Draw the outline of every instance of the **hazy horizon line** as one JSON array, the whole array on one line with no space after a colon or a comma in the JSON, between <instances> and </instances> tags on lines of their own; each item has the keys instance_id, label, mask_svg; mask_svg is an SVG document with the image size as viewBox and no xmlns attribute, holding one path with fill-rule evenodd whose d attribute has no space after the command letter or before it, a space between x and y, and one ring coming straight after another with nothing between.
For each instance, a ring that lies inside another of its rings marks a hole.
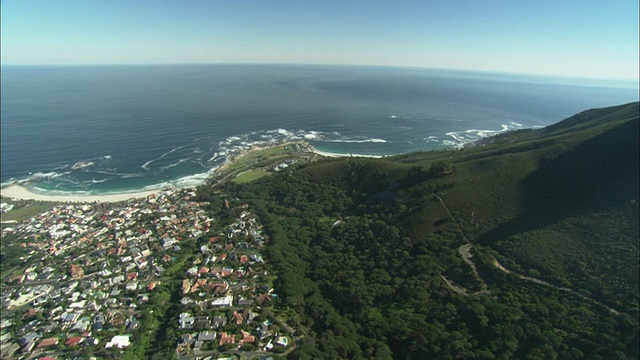
<instances>
[{"instance_id":1,"label":"hazy horizon line","mask_svg":"<svg viewBox=\"0 0 640 360\"><path fill-rule=\"evenodd\" d=\"M614 78L592 77L580 75L570 75L547 73L523 72L461 68L431 67L427 67L400 65L355 64L317 63L307 63L285 62L281 63L271 62L166 62L151 63L31 63L27 64L15 63L0 63L0 67L104 67L111 66L115 67L120 66L192 66L215 65L259 66L302 66L325 67L347 67L370 68L409 69L415 70L461 72L500 75L552 78L572 80L579 80L613 82L624 82L636 89L640 88L640 78Z\"/></svg>"}]
</instances>

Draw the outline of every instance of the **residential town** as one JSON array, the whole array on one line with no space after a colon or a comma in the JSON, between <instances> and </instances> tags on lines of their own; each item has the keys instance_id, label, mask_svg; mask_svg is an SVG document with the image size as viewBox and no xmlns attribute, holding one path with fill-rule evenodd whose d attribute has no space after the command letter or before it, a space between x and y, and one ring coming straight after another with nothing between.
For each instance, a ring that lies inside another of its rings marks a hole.
<instances>
[{"instance_id":1,"label":"residential town","mask_svg":"<svg viewBox=\"0 0 640 360\"><path fill-rule=\"evenodd\" d=\"M208 202L197 202L195 190L170 188L144 198L120 203L62 204L26 221L2 228L3 246L13 253L21 253L20 264L10 268L2 268L2 317L0 321L1 358L31 359L124 358L138 347L144 351L160 341L167 341L175 357L216 359L237 356L245 358L267 358L290 351L295 345L295 330L270 311L279 298L272 287L273 278L261 253L266 241L259 220L244 203L232 208L221 193L225 210L234 216L221 219L211 210Z\"/></svg>"}]
</instances>

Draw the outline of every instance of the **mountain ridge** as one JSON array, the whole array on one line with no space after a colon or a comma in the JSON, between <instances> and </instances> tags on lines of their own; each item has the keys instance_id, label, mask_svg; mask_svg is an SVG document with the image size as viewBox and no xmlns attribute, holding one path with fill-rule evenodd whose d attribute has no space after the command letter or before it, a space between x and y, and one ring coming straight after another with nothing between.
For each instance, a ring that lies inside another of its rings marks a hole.
<instances>
[{"instance_id":1,"label":"mountain ridge","mask_svg":"<svg viewBox=\"0 0 640 360\"><path fill-rule=\"evenodd\" d=\"M283 304L296 310L299 325L308 330L308 337L289 357L298 358L582 358L587 354L594 358L633 358L638 356L638 102L615 107L588 110L543 129L510 132L461 150L415 153L380 159L345 158L321 160L241 185L225 184L225 190L252 204L264 222L269 241L266 253L278 278L274 283Z\"/></svg>"}]
</instances>

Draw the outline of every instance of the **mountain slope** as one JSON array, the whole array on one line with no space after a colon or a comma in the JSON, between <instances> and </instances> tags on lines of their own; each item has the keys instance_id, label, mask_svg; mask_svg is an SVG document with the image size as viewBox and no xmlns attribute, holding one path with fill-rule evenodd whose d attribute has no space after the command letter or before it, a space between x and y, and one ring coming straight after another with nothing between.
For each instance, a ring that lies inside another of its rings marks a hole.
<instances>
[{"instance_id":1,"label":"mountain slope","mask_svg":"<svg viewBox=\"0 0 640 360\"><path fill-rule=\"evenodd\" d=\"M539 273L547 280L594 294L600 301L637 312L638 276L637 256L638 222L638 102L617 107L587 111L544 129L501 135L490 144L451 155L451 160L459 170L450 177L434 180L435 184L452 189L441 196L458 215L459 220L474 242L489 246L513 260L521 271Z\"/></svg>"},{"instance_id":2,"label":"mountain slope","mask_svg":"<svg viewBox=\"0 0 640 360\"><path fill-rule=\"evenodd\" d=\"M543 129L507 133L462 150L410 154L384 159L330 159L242 185L227 185L226 190L257 209L271 240L266 252L278 279L274 284L283 304L296 310L290 320L306 334L292 358L556 358L638 358L638 102L611 108L590 110Z\"/></svg>"}]
</instances>

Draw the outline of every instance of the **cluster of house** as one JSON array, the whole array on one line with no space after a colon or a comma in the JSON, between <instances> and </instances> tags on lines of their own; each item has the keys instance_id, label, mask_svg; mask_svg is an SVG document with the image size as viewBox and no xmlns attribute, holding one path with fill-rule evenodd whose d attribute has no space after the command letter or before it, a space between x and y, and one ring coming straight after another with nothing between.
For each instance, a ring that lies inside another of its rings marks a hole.
<instances>
[{"instance_id":1,"label":"cluster of house","mask_svg":"<svg viewBox=\"0 0 640 360\"><path fill-rule=\"evenodd\" d=\"M137 329L139 320L137 308L149 300L149 294L157 285L167 263L175 258L174 254L180 250L180 242L190 238L196 238L209 231L213 220L207 216L202 203L191 201L195 194L190 190L169 189L144 199L134 200L124 204L67 204L57 206L23 223L4 229L3 233L19 239L17 243L4 245L24 247L23 268L4 269L11 273L4 277L1 298L3 310L0 322L1 358L50 349L80 348L88 346L103 346L107 348L124 348L130 345L130 335Z\"/></svg>"},{"instance_id":2,"label":"cluster of house","mask_svg":"<svg viewBox=\"0 0 640 360\"><path fill-rule=\"evenodd\" d=\"M288 159L286 160L281 162L275 165L270 169L273 171L278 172L283 170L297 163L299 161L296 159Z\"/></svg>"},{"instance_id":3,"label":"cluster of house","mask_svg":"<svg viewBox=\"0 0 640 360\"><path fill-rule=\"evenodd\" d=\"M4 202L0 203L0 214L4 214L10 211L15 207L13 206L15 205Z\"/></svg>"},{"instance_id":4,"label":"cluster of house","mask_svg":"<svg viewBox=\"0 0 640 360\"><path fill-rule=\"evenodd\" d=\"M280 336L269 329L269 325L272 322L268 320L256 324L255 331L249 331L242 329L233 332L205 330L183 334L181 341L178 346L178 352L185 353L192 349L196 355L209 343L213 344L213 348L219 349L227 344L229 348L241 348L245 344L254 345L254 349L260 349L265 352L273 350L274 346L279 346L285 349L289 344L289 337L285 336ZM251 324L250 320L247 324Z\"/></svg>"},{"instance_id":5,"label":"cluster of house","mask_svg":"<svg viewBox=\"0 0 640 360\"><path fill-rule=\"evenodd\" d=\"M263 313L259 315L260 309L271 304L278 297L266 281L268 274L264 267L264 260L259 251L264 244L265 239L261 234L261 227L256 217L246 210L248 206L244 204L236 209L241 211L236 221L228 225L223 236L212 236L200 246L198 256L187 268L181 283L182 296L181 303L183 311L176 320L183 335L176 351L182 354L198 354L206 350L245 349L269 351L278 346L285 348L289 346L290 338L286 336L279 336L277 327L272 326L273 320Z\"/></svg>"},{"instance_id":6,"label":"cluster of house","mask_svg":"<svg viewBox=\"0 0 640 360\"><path fill-rule=\"evenodd\" d=\"M20 241L7 245L24 247L23 266L4 277L1 298L3 310L0 325L1 358L45 352L75 351L88 347L123 349L134 344L131 335L140 330L140 306L148 302L151 294L163 280L165 269L185 258L196 259L185 266L183 279L174 286L181 286L183 297L180 304L184 310L176 322L183 336L177 345L179 351L189 353L204 348L252 346L269 350L276 346L288 347L290 338L278 335L267 318L256 324L256 310L267 305L277 297L265 281L267 276L260 251L265 241L258 221L245 204L235 209L239 215L233 223L221 224L206 214L205 203L193 201L195 193L188 189L168 189L149 197L118 204L63 204L4 231ZM181 248L191 238L197 243L196 254L185 255ZM165 285L176 283L170 279Z\"/></svg>"}]
</instances>

